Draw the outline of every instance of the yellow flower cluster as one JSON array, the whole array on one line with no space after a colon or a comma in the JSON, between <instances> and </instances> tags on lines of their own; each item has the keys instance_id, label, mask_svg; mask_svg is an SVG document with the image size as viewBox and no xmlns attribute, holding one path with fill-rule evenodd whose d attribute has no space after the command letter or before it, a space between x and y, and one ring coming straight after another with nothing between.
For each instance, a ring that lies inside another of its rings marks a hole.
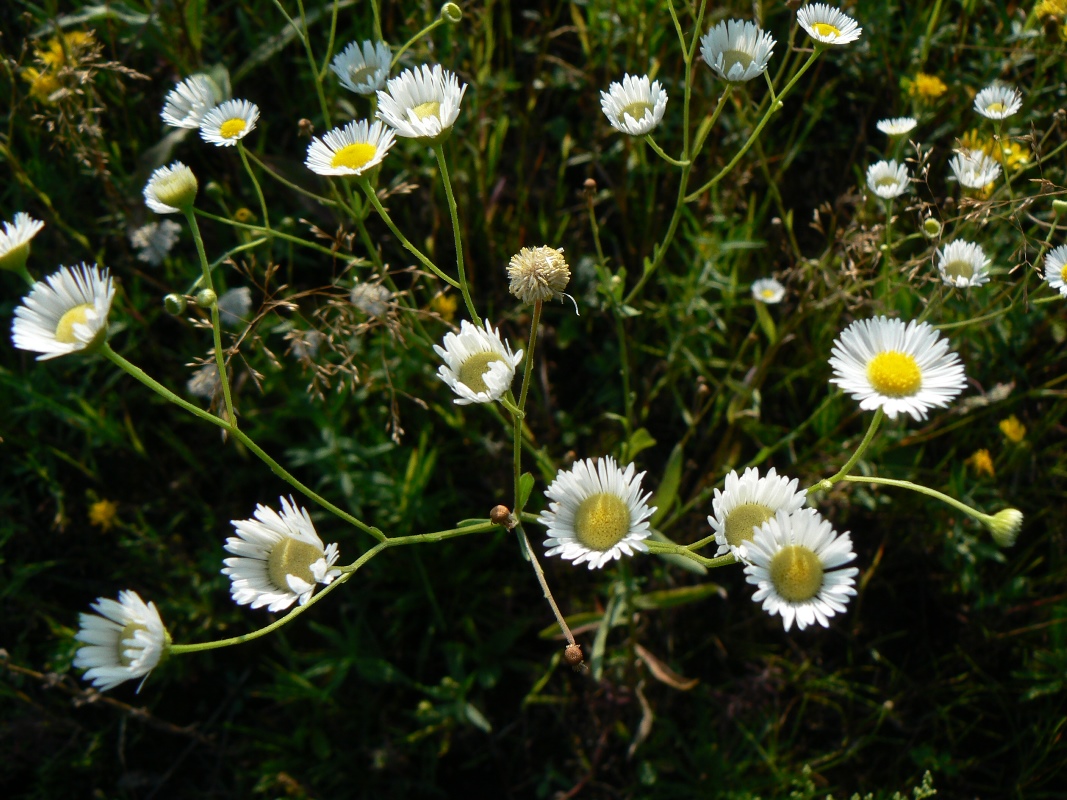
<instances>
[{"instance_id":1,"label":"yellow flower cluster","mask_svg":"<svg viewBox=\"0 0 1067 800\"><path fill-rule=\"evenodd\" d=\"M939 97L947 91L948 87L941 79L936 76L920 72L908 82L908 93L922 102L931 102Z\"/></svg>"},{"instance_id":2,"label":"yellow flower cluster","mask_svg":"<svg viewBox=\"0 0 1067 800\"><path fill-rule=\"evenodd\" d=\"M63 87L56 73L66 66L76 66L83 51L94 44L95 40L91 32L73 31L50 38L42 48L35 51L35 55L41 68L33 67L26 67L21 70L22 79L30 84L30 95L40 102L51 103L53 95Z\"/></svg>"},{"instance_id":3,"label":"yellow flower cluster","mask_svg":"<svg viewBox=\"0 0 1067 800\"><path fill-rule=\"evenodd\" d=\"M1013 414L999 423L999 427L1004 436L1012 442L1018 444L1024 440L1027 430L1024 424Z\"/></svg>"},{"instance_id":4,"label":"yellow flower cluster","mask_svg":"<svg viewBox=\"0 0 1067 800\"><path fill-rule=\"evenodd\" d=\"M1034 10L1036 15L1040 20L1050 16L1063 17L1067 16L1067 0L1042 0L1042 2L1038 3Z\"/></svg>"},{"instance_id":5,"label":"yellow flower cluster","mask_svg":"<svg viewBox=\"0 0 1067 800\"><path fill-rule=\"evenodd\" d=\"M965 463L973 468L976 475L987 474L990 478L995 477L995 473L992 458L988 449L983 448L976 451L973 455L966 459Z\"/></svg>"},{"instance_id":6,"label":"yellow flower cluster","mask_svg":"<svg viewBox=\"0 0 1067 800\"><path fill-rule=\"evenodd\" d=\"M998 153L998 145L992 137L984 136L978 129L973 129L964 133L960 140L961 149L982 151L995 160L1013 171L1017 171L1029 164L1030 158L1028 151L1016 142L1010 140L1002 142Z\"/></svg>"},{"instance_id":7,"label":"yellow flower cluster","mask_svg":"<svg viewBox=\"0 0 1067 800\"><path fill-rule=\"evenodd\" d=\"M458 299L453 295L438 294L431 302L430 305L431 310L439 314L445 322L452 322L458 307Z\"/></svg>"},{"instance_id":8,"label":"yellow flower cluster","mask_svg":"<svg viewBox=\"0 0 1067 800\"><path fill-rule=\"evenodd\" d=\"M118 506L115 502L105 499L94 502L90 505L88 514L90 523L92 526L100 527L102 531L108 531L115 525L117 518Z\"/></svg>"}]
</instances>

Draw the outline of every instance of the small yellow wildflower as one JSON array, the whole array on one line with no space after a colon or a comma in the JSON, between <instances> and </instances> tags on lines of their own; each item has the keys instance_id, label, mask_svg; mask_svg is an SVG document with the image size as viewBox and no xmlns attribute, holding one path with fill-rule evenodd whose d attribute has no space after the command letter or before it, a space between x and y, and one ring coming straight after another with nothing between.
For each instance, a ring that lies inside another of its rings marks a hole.
<instances>
[{"instance_id":1,"label":"small yellow wildflower","mask_svg":"<svg viewBox=\"0 0 1067 800\"><path fill-rule=\"evenodd\" d=\"M1014 171L1018 171L1027 165L1030 160L1029 153L1019 143L1009 140L1002 143L998 151L998 143L991 137L986 137L977 129L972 129L963 134L960 139L960 149L984 152L999 163Z\"/></svg>"},{"instance_id":2,"label":"small yellow wildflower","mask_svg":"<svg viewBox=\"0 0 1067 800\"><path fill-rule=\"evenodd\" d=\"M97 501L91 504L89 508L89 520L91 525L99 527L104 531L110 530L114 525L117 518L118 507L117 503L106 499Z\"/></svg>"},{"instance_id":3,"label":"small yellow wildflower","mask_svg":"<svg viewBox=\"0 0 1067 800\"><path fill-rule=\"evenodd\" d=\"M445 322L452 322L458 307L458 300L455 295L438 294L430 303L431 310L439 314Z\"/></svg>"},{"instance_id":4,"label":"small yellow wildflower","mask_svg":"<svg viewBox=\"0 0 1067 800\"><path fill-rule=\"evenodd\" d=\"M1013 414L999 423L999 427L1004 436L1012 442L1017 444L1023 441L1027 431L1026 427L1021 423L1017 417Z\"/></svg>"},{"instance_id":5,"label":"small yellow wildflower","mask_svg":"<svg viewBox=\"0 0 1067 800\"><path fill-rule=\"evenodd\" d=\"M992 459L989 450L984 448L976 451L964 462L974 469L976 475L987 474L990 478L995 477L995 473Z\"/></svg>"},{"instance_id":6,"label":"small yellow wildflower","mask_svg":"<svg viewBox=\"0 0 1067 800\"><path fill-rule=\"evenodd\" d=\"M1034 9L1036 16L1040 19L1050 16L1062 17L1067 16L1067 0L1042 0Z\"/></svg>"},{"instance_id":7,"label":"small yellow wildflower","mask_svg":"<svg viewBox=\"0 0 1067 800\"><path fill-rule=\"evenodd\" d=\"M46 71L42 72L32 67L27 67L21 70L22 77L30 84L30 95L38 101L48 103L52 102L51 96L62 87L59 81L52 73Z\"/></svg>"},{"instance_id":8,"label":"small yellow wildflower","mask_svg":"<svg viewBox=\"0 0 1067 800\"><path fill-rule=\"evenodd\" d=\"M255 220L255 215L251 210L246 207L240 207L234 213L234 220L239 223L248 224Z\"/></svg>"},{"instance_id":9,"label":"small yellow wildflower","mask_svg":"<svg viewBox=\"0 0 1067 800\"><path fill-rule=\"evenodd\" d=\"M912 79L908 88L908 94L924 102L931 102L939 97L947 91L948 87L941 79L936 76L920 72Z\"/></svg>"}]
</instances>

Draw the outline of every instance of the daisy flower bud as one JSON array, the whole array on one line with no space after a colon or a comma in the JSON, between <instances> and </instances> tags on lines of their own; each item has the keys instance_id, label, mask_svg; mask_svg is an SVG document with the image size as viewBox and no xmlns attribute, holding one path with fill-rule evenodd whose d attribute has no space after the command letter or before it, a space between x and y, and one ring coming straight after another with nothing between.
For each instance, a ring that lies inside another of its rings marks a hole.
<instances>
[{"instance_id":1,"label":"daisy flower bud","mask_svg":"<svg viewBox=\"0 0 1067 800\"><path fill-rule=\"evenodd\" d=\"M126 681L146 676L156 667L169 647L171 641L154 603L145 603L134 591L122 591L117 601L99 597L92 607L95 614L80 614L80 628L74 639L87 645L78 650L73 661L74 667L87 670L83 677L101 691L107 691Z\"/></svg>"},{"instance_id":2,"label":"daisy flower bud","mask_svg":"<svg viewBox=\"0 0 1067 800\"><path fill-rule=\"evenodd\" d=\"M44 222L32 218L24 212L15 213L13 223L3 222L3 231L0 235L0 269L22 272L24 270L30 251L30 242L44 226Z\"/></svg>"},{"instance_id":3,"label":"daisy flower bud","mask_svg":"<svg viewBox=\"0 0 1067 800\"><path fill-rule=\"evenodd\" d=\"M160 214L183 212L192 207L196 197L198 188L197 180L192 170L179 160L170 165L158 168L152 174L143 192L146 205L153 211Z\"/></svg>"},{"instance_id":4,"label":"daisy flower bud","mask_svg":"<svg viewBox=\"0 0 1067 800\"><path fill-rule=\"evenodd\" d=\"M997 545L1003 548L1010 547L1014 545L1023 524L1024 516L1021 512L1013 508L1003 510L992 516L986 516L983 522L990 531Z\"/></svg>"}]
</instances>

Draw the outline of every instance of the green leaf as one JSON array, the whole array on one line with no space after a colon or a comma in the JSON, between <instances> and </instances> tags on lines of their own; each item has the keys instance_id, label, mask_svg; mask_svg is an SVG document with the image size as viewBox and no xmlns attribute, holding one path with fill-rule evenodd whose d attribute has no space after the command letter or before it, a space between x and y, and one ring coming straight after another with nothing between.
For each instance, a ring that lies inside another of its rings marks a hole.
<instances>
[{"instance_id":1,"label":"green leaf","mask_svg":"<svg viewBox=\"0 0 1067 800\"><path fill-rule=\"evenodd\" d=\"M771 344L777 341L777 332L775 323L765 303L756 301L755 306L756 312L759 323L768 339Z\"/></svg>"},{"instance_id":2,"label":"green leaf","mask_svg":"<svg viewBox=\"0 0 1067 800\"><path fill-rule=\"evenodd\" d=\"M657 442L646 428L642 427L634 431L625 445L622 461L624 465L633 461L639 453L648 448L654 446Z\"/></svg>"},{"instance_id":3,"label":"green leaf","mask_svg":"<svg viewBox=\"0 0 1067 800\"><path fill-rule=\"evenodd\" d=\"M631 603L637 608L645 610L670 608L685 605L703 600L713 595L726 598L726 590L716 583L704 583L693 586L687 586L655 591L631 596Z\"/></svg>"},{"instance_id":4,"label":"green leaf","mask_svg":"<svg viewBox=\"0 0 1067 800\"><path fill-rule=\"evenodd\" d=\"M681 479L683 460L683 445L680 441L672 450L663 473L663 477L657 490L651 502L657 509L650 519L650 525L654 527L664 518L676 499Z\"/></svg>"},{"instance_id":5,"label":"green leaf","mask_svg":"<svg viewBox=\"0 0 1067 800\"><path fill-rule=\"evenodd\" d=\"M474 726L486 733L491 733L492 729L492 725L484 715L472 704L468 702L465 705L465 716Z\"/></svg>"},{"instance_id":6,"label":"green leaf","mask_svg":"<svg viewBox=\"0 0 1067 800\"><path fill-rule=\"evenodd\" d=\"M519 480L519 488L518 509L524 508L529 498L535 484L535 480L532 474L527 472L522 475Z\"/></svg>"}]
</instances>

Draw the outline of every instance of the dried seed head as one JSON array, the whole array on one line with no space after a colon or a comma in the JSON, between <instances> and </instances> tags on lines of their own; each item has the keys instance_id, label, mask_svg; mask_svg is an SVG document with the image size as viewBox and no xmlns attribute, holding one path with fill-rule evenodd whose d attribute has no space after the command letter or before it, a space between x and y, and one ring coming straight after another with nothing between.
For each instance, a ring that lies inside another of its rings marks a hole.
<instances>
[{"instance_id":1,"label":"dried seed head","mask_svg":"<svg viewBox=\"0 0 1067 800\"><path fill-rule=\"evenodd\" d=\"M577 667L584 662L584 657L581 646L576 643L566 646L564 653L564 659L571 667Z\"/></svg>"},{"instance_id":2,"label":"dried seed head","mask_svg":"<svg viewBox=\"0 0 1067 800\"><path fill-rule=\"evenodd\" d=\"M561 298L570 278L570 270L564 257L562 248L558 249L546 246L531 248L523 248L511 258L507 270L510 281L509 291L523 302L530 304L554 298Z\"/></svg>"},{"instance_id":3,"label":"dried seed head","mask_svg":"<svg viewBox=\"0 0 1067 800\"><path fill-rule=\"evenodd\" d=\"M583 186L586 191L592 193L596 192L597 188L597 182L592 178L587 178L584 182Z\"/></svg>"},{"instance_id":4,"label":"dried seed head","mask_svg":"<svg viewBox=\"0 0 1067 800\"><path fill-rule=\"evenodd\" d=\"M492 523L510 528L514 527L511 511L506 505L497 505L490 511L489 516Z\"/></svg>"}]
</instances>

